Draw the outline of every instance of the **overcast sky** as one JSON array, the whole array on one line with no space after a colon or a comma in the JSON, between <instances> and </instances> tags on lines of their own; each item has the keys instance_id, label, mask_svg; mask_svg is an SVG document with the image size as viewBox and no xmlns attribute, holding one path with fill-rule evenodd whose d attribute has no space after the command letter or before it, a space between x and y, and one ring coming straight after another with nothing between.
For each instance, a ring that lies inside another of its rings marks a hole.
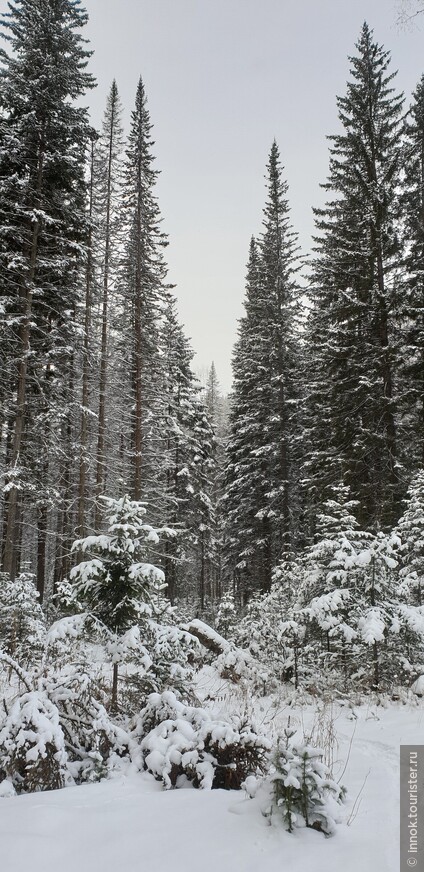
<instances>
[{"instance_id":1,"label":"overcast sky","mask_svg":"<svg viewBox=\"0 0 424 872\"><path fill-rule=\"evenodd\" d=\"M336 96L344 94L349 68L347 57L352 54L364 19L373 28L376 40L392 51L393 69L400 70L395 84L405 92L408 101L424 69L424 19L414 30L401 30L396 24L398 7L394 0L84 0L90 19L87 35L95 52L90 66L100 85L90 96L94 124L100 123L111 81L115 76L128 119L140 73L144 79L154 131L156 166L161 172L157 191L165 229L171 239L167 252L171 281L176 283L180 316L196 352L195 367L201 372L214 360L223 389L228 391L231 381L231 352L242 307L246 261L250 236L260 230L265 195L264 171L273 137L278 142L288 184L293 223L305 252L310 248L313 227L312 208L323 200L319 185L326 178L328 163L327 134L337 131Z\"/></svg>"}]
</instances>

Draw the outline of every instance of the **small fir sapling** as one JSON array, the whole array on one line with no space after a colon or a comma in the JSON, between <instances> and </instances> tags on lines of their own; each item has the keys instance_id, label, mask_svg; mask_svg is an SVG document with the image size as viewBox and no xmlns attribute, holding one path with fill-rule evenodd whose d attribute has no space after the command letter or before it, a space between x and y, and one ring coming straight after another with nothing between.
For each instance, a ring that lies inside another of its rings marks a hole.
<instances>
[{"instance_id":1,"label":"small fir sapling","mask_svg":"<svg viewBox=\"0 0 424 872\"><path fill-rule=\"evenodd\" d=\"M35 585L34 575L30 572L22 571L13 582L7 573L0 573L0 648L6 653L22 662L26 662L40 655L43 648L45 637L45 620L39 600L39 594Z\"/></svg>"},{"instance_id":2,"label":"small fir sapling","mask_svg":"<svg viewBox=\"0 0 424 872\"><path fill-rule=\"evenodd\" d=\"M86 606L91 616L109 632L108 648L113 665L113 677L110 709L115 712L118 707L118 666L128 651L137 651L145 669L149 668L151 661L141 638L140 628L153 614L153 601L164 582L164 574L145 559L150 546L157 545L159 540L157 530L144 522L146 510L142 503L130 500L127 495L121 499L103 498L106 507L108 528L106 533L87 537L73 543L73 550L77 552L90 552L91 558L82 562L72 569L70 574L71 596L77 606L81 604ZM66 591L69 597L69 585Z\"/></svg>"},{"instance_id":3,"label":"small fir sapling","mask_svg":"<svg viewBox=\"0 0 424 872\"><path fill-rule=\"evenodd\" d=\"M228 591L223 594L219 605L216 623L217 629L222 636L227 639L231 639L236 623L237 616L234 595Z\"/></svg>"},{"instance_id":4,"label":"small fir sapling","mask_svg":"<svg viewBox=\"0 0 424 872\"><path fill-rule=\"evenodd\" d=\"M275 804L282 815L289 832L293 832L294 827L304 826L315 829L328 835L334 832L337 805L343 801L345 790L333 780L327 766L322 759L324 752L308 744L294 744L290 741L295 733L288 725L284 732L285 740L283 745L279 743L273 760L276 771L272 776Z\"/></svg>"}]
</instances>

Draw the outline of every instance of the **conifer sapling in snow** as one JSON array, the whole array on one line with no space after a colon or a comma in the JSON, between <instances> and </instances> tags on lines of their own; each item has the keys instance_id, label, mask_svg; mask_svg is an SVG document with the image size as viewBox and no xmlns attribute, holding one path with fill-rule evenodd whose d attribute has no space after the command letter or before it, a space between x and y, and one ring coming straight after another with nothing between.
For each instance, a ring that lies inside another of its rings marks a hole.
<instances>
[{"instance_id":1,"label":"conifer sapling in snow","mask_svg":"<svg viewBox=\"0 0 424 872\"><path fill-rule=\"evenodd\" d=\"M145 560L148 549L159 542L158 532L144 521L146 509L140 502L130 500L127 495L121 499L103 498L106 506L108 527L107 533L87 537L73 543L73 550L79 552L89 552L92 557L73 568L70 574L71 589L70 602L85 604L91 615L111 633L109 649L113 664L113 680L111 702L111 709L116 711L118 703L118 664L128 648L139 649L148 667L148 656L142 645L139 624L152 615L152 596L157 594L157 587L164 584L164 575L161 570Z\"/></svg>"}]
</instances>

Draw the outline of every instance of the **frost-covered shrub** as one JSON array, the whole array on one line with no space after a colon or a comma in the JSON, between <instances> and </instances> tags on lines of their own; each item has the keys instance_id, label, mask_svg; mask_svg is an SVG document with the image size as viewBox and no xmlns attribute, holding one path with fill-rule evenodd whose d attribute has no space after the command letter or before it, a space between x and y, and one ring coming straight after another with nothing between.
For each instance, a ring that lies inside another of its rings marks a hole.
<instances>
[{"instance_id":1,"label":"frost-covered shrub","mask_svg":"<svg viewBox=\"0 0 424 872\"><path fill-rule=\"evenodd\" d=\"M0 768L3 778L9 777L8 772L13 770L16 775L16 790L20 790L19 774L25 769L26 756L22 757L24 747L23 736L32 734L38 748L43 748L42 738L38 743L37 730L44 730L43 736L48 734L45 719L50 718L56 731L56 743L46 743L46 753L38 760L35 775L30 768L25 774L23 790L29 791L48 789L58 785L55 772L52 768L51 759L58 761L57 753L59 738L66 757L61 762L61 769L66 771L67 780L73 783L97 780L107 775L114 766L117 758L130 755L130 739L126 731L113 722L101 701L106 695L98 674L98 666L82 660L70 662L56 652L54 657L48 647L41 665L30 672L23 670L18 663L7 655L0 653L0 658L25 688L25 694L14 697L0 727L4 742L0 751ZM34 703L32 713L36 727L26 728L27 732L18 729L20 722L24 722L31 710L28 703L37 699L42 701L43 707L38 716ZM17 734L16 743L13 737L13 730ZM53 772L51 783L48 774ZM68 646L67 653L69 658L71 651ZM61 645L66 645L63 637Z\"/></svg>"},{"instance_id":2,"label":"frost-covered shrub","mask_svg":"<svg viewBox=\"0 0 424 872\"><path fill-rule=\"evenodd\" d=\"M114 723L101 701L102 689L96 676L90 675L89 669L70 664L56 669L52 667L40 681L49 697L58 710L59 720L64 737L68 758L68 768L74 782L96 781L107 775L116 756L123 757L129 754L130 739L123 728Z\"/></svg>"},{"instance_id":3,"label":"frost-covered shrub","mask_svg":"<svg viewBox=\"0 0 424 872\"><path fill-rule=\"evenodd\" d=\"M183 775L197 787L206 788L240 789L247 776L264 771L270 746L269 741L240 719L229 722L215 719L206 709L189 706L178 700L173 692L166 692L161 695L152 693L147 705L137 719L132 736L139 738L145 766L167 789L178 786L179 781Z\"/></svg>"},{"instance_id":4,"label":"frost-covered shrub","mask_svg":"<svg viewBox=\"0 0 424 872\"><path fill-rule=\"evenodd\" d=\"M327 766L322 759L324 752L308 744L290 744L288 740L292 734L286 731L286 740L285 747L279 745L273 760L276 772L272 775L275 803L285 822L289 831L292 832L294 827L305 826L318 830L328 835L334 832L337 813L337 805L342 802L345 792L332 778Z\"/></svg>"},{"instance_id":5,"label":"frost-covered shrub","mask_svg":"<svg viewBox=\"0 0 424 872\"><path fill-rule=\"evenodd\" d=\"M61 728L58 709L43 691L27 691L15 700L0 731L0 769L5 779L12 783L17 793L57 789L64 786L66 775L67 757L63 732Z\"/></svg>"}]
</instances>

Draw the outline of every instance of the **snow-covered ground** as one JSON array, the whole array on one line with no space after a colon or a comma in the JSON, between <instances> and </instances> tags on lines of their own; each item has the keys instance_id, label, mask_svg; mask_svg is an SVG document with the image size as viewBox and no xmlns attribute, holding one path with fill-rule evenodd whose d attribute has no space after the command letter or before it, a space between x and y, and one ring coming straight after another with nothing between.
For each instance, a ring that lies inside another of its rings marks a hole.
<instances>
[{"instance_id":1,"label":"snow-covered ground","mask_svg":"<svg viewBox=\"0 0 424 872\"><path fill-rule=\"evenodd\" d=\"M0 800L0 866L3 872L133 872L219 872L367 872L397 872L399 867L398 830L398 765L400 744L422 744L424 736L424 708L419 706L392 703L384 707L376 705L322 709L319 719L313 705L286 707L284 703L278 707L268 699L257 702L257 716L277 732L291 714L291 723L309 727L320 720L334 761L335 777L341 777L348 790L348 798L343 811L344 821L337 828L335 836L328 838L312 830L297 830L292 836L284 830L277 816L269 820L261 814L258 799L251 800L242 792L181 790L165 791L149 774L119 773L111 781ZM224 688L221 704L228 706ZM334 728L337 743L329 738Z\"/></svg>"}]
</instances>

